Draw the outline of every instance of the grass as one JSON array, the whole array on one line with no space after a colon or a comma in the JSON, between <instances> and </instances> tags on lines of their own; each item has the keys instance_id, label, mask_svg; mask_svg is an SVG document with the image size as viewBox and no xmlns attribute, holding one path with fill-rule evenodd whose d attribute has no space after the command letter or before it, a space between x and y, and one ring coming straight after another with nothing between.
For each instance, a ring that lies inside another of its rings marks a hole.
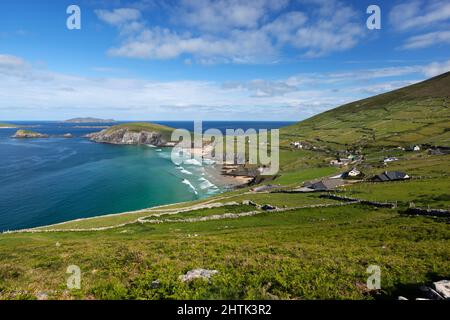
<instances>
[{"instance_id":1,"label":"grass","mask_svg":"<svg viewBox=\"0 0 450 320\"><path fill-rule=\"evenodd\" d=\"M387 295L393 292L399 283L422 283L450 274L450 232L446 224L432 219L403 217L393 210L374 210L363 206L348 207L298 210L284 213L265 213L253 217L197 223L169 223L158 225L134 225L112 230L93 233L67 233L2 235L0 243L0 285L2 298L17 298L16 291L21 290L29 297L33 297L39 292L50 292L52 298L144 299L372 299L358 284L365 283L368 275L364 272L369 264L378 264L382 270L382 288ZM201 281L185 284L178 280L179 275L198 267L220 270L210 283ZM76 264L82 269L82 289L68 293L64 287L67 277L65 270L69 264ZM151 282L160 280L160 286L153 289Z\"/></svg>"},{"instance_id":2,"label":"grass","mask_svg":"<svg viewBox=\"0 0 450 320\"><path fill-rule=\"evenodd\" d=\"M396 202L401 206L407 206L411 203L418 207L427 207L439 209L450 209L450 195L447 190L450 190L450 179L446 178L439 178L435 179L424 179L404 181L384 183L360 183L341 188L349 196L368 200Z\"/></svg>"},{"instance_id":3,"label":"grass","mask_svg":"<svg viewBox=\"0 0 450 320\"><path fill-rule=\"evenodd\" d=\"M170 140L170 139L172 132L176 129L166 126L152 123L142 122L135 122L131 123L127 123L114 126L111 127L107 129L106 133L111 133L117 130L122 129L127 129L133 132L138 132L145 131L152 132L156 131L160 133L165 137Z\"/></svg>"}]
</instances>

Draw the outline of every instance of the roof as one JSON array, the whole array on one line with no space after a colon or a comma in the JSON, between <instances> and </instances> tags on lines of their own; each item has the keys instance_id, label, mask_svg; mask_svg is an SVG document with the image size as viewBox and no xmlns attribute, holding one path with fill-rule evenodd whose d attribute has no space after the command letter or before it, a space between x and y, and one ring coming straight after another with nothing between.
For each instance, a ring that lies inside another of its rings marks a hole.
<instances>
[{"instance_id":1,"label":"roof","mask_svg":"<svg viewBox=\"0 0 450 320\"><path fill-rule=\"evenodd\" d=\"M408 178L407 174L403 172L397 171L386 171L373 177L373 180L385 181L389 181L402 180Z\"/></svg>"},{"instance_id":2,"label":"roof","mask_svg":"<svg viewBox=\"0 0 450 320\"><path fill-rule=\"evenodd\" d=\"M304 184L304 187L318 191L323 191L335 189L335 188L343 185L346 183L341 179L326 179L316 182L308 182Z\"/></svg>"}]
</instances>

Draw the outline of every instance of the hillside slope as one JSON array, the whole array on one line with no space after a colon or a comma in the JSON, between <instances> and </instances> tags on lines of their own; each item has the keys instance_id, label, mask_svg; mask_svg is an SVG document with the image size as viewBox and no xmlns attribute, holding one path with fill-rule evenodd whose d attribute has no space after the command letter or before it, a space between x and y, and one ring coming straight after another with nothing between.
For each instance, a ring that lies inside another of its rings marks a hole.
<instances>
[{"instance_id":1,"label":"hillside slope","mask_svg":"<svg viewBox=\"0 0 450 320\"><path fill-rule=\"evenodd\" d=\"M386 146L393 146L428 143L438 145L449 145L450 139L450 72L422 82L390 92L348 104L342 106L315 116L299 123L282 129L281 133L285 141L301 140L333 149L341 149L351 145L355 147Z\"/></svg>"}]
</instances>

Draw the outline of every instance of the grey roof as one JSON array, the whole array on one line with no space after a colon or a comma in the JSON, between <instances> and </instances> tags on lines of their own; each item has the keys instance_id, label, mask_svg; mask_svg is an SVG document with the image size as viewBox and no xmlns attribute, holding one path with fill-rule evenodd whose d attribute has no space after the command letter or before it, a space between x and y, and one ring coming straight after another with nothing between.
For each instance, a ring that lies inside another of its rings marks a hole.
<instances>
[{"instance_id":1,"label":"grey roof","mask_svg":"<svg viewBox=\"0 0 450 320\"><path fill-rule=\"evenodd\" d=\"M386 171L373 177L373 180L386 181L390 181L401 180L405 179L406 175L406 173L398 171Z\"/></svg>"}]
</instances>

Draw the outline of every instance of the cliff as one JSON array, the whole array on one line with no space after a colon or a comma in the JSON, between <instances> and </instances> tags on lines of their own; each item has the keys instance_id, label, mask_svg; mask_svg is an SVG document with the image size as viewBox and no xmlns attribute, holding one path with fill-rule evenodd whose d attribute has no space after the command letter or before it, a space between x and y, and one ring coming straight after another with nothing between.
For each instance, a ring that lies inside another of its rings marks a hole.
<instances>
[{"instance_id":1,"label":"cliff","mask_svg":"<svg viewBox=\"0 0 450 320\"><path fill-rule=\"evenodd\" d=\"M124 145L139 145L141 144L158 146L159 147L168 146L171 134L174 129L169 127L147 123L131 123L129 124L125 124L114 126L96 133L92 133L85 136L88 138L99 143L104 143Z\"/></svg>"}]
</instances>

